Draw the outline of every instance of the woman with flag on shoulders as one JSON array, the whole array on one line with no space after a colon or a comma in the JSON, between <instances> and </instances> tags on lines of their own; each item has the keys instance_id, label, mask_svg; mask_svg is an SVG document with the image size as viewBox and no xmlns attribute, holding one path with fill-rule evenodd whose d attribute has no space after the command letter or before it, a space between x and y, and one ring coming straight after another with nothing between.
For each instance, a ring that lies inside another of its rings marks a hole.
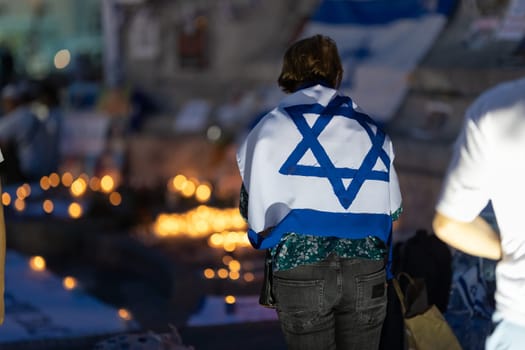
<instances>
[{"instance_id":1,"label":"woman with flag on shoulders","mask_svg":"<svg viewBox=\"0 0 525 350\"><path fill-rule=\"evenodd\" d=\"M248 235L254 248L270 250L273 266L273 293L275 305L287 344L290 349L377 349L386 312L386 285L392 224L401 212L401 195L393 162L394 156L392 143L384 131L349 98L338 91L343 71L335 41L325 36L315 35L292 44L286 52L278 84L288 95L253 127L238 150L238 164L243 182L240 207L249 225Z\"/></svg>"}]
</instances>

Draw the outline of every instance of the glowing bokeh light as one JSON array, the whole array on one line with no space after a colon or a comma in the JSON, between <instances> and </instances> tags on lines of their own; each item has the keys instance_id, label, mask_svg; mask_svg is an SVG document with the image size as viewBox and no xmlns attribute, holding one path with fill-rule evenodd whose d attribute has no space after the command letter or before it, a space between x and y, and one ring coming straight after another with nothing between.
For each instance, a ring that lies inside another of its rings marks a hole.
<instances>
[{"instance_id":1,"label":"glowing bokeh light","mask_svg":"<svg viewBox=\"0 0 525 350\"><path fill-rule=\"evenodd\" d=\"M46 267L46 263L45 259L41 256L34 256L29 259L29 265L32 270L37 271L44 271Z\"/></svg>"},{"instance_id":2,"label":"glowing bokeh light","mask_svg":"<svg viewBox=\"0 0 525 350\"><path fill-rule=\"evenodd\" d=\"M109 199L110 203L114 206L119 206L122 202L122 197L120 193L116 192L112 192L109 197Z\"/></svg>"},{"instance_id":3,"label":"glowing bokeh light","mask_svg":"<svg viewBox=\"0 0 525 350\"><path fill-rule=\"evenodd\" d=\"M196 185L194 181L189 180L185 182L181 191L182 196L188 198L194 195L196 189Z\"/></svg>"},{"instance_id":4,"label":"glowing bokeh light","mask_svg":"<svg viewBox=\"0 0 525 350\"><path fill-rule=\"evenodd\" d=\"M238 280L240 277L240 273L237 271L230 271L229 274L229 278L232 280Z\"/></svg>"},{"instance_id":5,"label":"glowing bokeh light","mask_svg":"<svg viewBox=\"0 0 525 350\"><path fill-rule=\"evenodd\" d=\"M76 219L81 217L83 213L83 209L81 205L78 203L74 202L70 204L68 208L68 213L71 218Z\"/></svg>"},{"instance_id":6,"label":"glowing bokeh light","mask_svg":"<svg viewBox=\"0 0 525 350\"><path fill-rule=\"evenodd\" d=\"M65 172L62 176L61 181L63 186L68 187L70 187L72 184L74 179L73 175L69 172Z\"/></svg>"},{"instance_id":7,"label":"glowing bokeh light","mask_svg":"<svg viewBox=\"0 0 525 350\"><path fill-rule=\"evenodd\" d=\"M57 173L53 173L49 175L49 183L51 187L55 187L59 186L60 182L60 177Z\"/></svg>"},{"instance_id":8,"label":"glowing bokeh light","mask_svg":"<svg viewBox=\"0 0 525 350\"><path fill-rule=\"evenodd\" d=\"M5 192L3 192L1 198L1 200L3 205L6 206L10 205L11 201L11 197L9 193Z\"/></svg>"},{"instance_id":9,"label":"glowing bokeh light","mask_svg":"<svg viewBox=\"0 0 525 350\"><path fill-rule=\"evenodd\" d=\"M222 131L220 127L216 125L211 125L207 130L207 136L210 141L216 141L220 139L222 135Z\"/></svg>"},{"instance_id":10,"label":"glowing bokeh light","mask_svg":"<svg viewBox=\"0 0 525 350\"><path fill-rule=\"evenodd\" d=\"M251 282L254 281L255 277L253 273L251 272L247 272L243 275L243 279L247 282Z\"/></svg>"},{"instance_id":11,"label":"glowing bokeh light","mask_svg":"<svg viewBox=\"0 0 525 350\"><path fill-rule=\"evenodd\" d=\"M184 175L180 174L178 175L176 175L172 180L172 185L175 190L180 191L181 191L184 186L185 182L186 184L187 179Z\"/></svg>"},{"instance_id":12,"label":"glowing bokeh light","mask_svg":"<svg viewBox=\"0 0 525 350\"><path fill-rule=\"evenodd\" d=\"M101 178L100 182L100 186L102 191L106 193L109 193L113 191L115 184L114 179L109 175L105 175Z\"/></svg>"},{"instance_id":13,"label":"glowing bokeh light","mask_svg":"<svg viewBox=\"0 0 525 350\"><path fill-rule=\"evenodd\" d=\"M214 233L214 234L210 236L209 241L210 247L215 248L217 248L221 246L224 242L224 237L219 233Z\"/></svg>"},{"instance_id":14,"label":"glowing bokeh light","mask_svg":"<svg viewBox=\"0 0 525 350\"><path fill-rule=\"evenodd\" d=\"M245 228L246 226L246 222L244 218L238 212L236 216L236 213L230 213L231 217L230 218L232 227L237 230L241 230Z\"/></svg>"},{"instance_id":15,"label":"glowing bokeh light","mask_svg":"<svg viewBox=\"0 0 525 350\"><path fill-rule=\"evenodd\" d=\"M24 211L26 207L26 204L24 200L19 198L17 198L14 203L15 209L18 211Z\"/></svg>"},{"instance_id":16,"label":"glowing bokeh light","mask_svg":"<svg viewBox=\"0 0 525 350\"><path fill-rule=\"evenodd\" d=\"M203 220L200 220L195 223L195 231L200 235L202 235L208 232L209 232L209 226L210 226L207 221Z\"/></svg>"},{"instance_id":17,"label":"glowing bokeh light","mask_svg":"<svg viewBox=\"0 0 525 350\"><path fill-rule=\"evenodd\" d=\"M222 261L224 265L228 266L229 264L233 259L230 255L225 255L224 257L223 255Z\"/></svg>"},{"instance_id":18,"label":"glowing bokeh light","mask_svg":"<svg viewBox=\"0 0 525 350\"><path fill-rule=\"evenodd\" d=\"M25 183L21 186L23 187L26 194L26 197L29 197L31 194L31 186L27 183Z\"/></svg>"},{"instance_id":19,"label":"glowing bokeh light","mask_svg":"<svg viewBox=\"0 0 525 350\"><path fill-rule=\"evenodd\" d=\"M220 209L201 205L185 213L159 214L152 226L153 233L158 237L188 236L194 238L208 238L208 245L213 248L221 248L228 252L232 252L239 247L246 247L251 246L246 234L247 224L242 218L237 208L230 208ZM239 221L244 225L239 228ZM218 227L224 230L217 231Z\"/></svg>"},{"instance_id":20,"label":"glowing bokeh light","mask_svg":"<svg viewBox=\"0 0 525 350\"><path fill-rule=\"evenodd\" d=\"M100 184L100 179L97 177L92 177L89 181L89 186L92 191L99 191L101 187Z\"/></svg>"},{"instance_id":21,"label":"glowing bokeh light","mask_svg":"<svg viewBox=\"0 0 525 350\"><path fill-rule=\"evenodd\" d=\"M49 214L53 212L54 208L54 204L51 199L47 199L43 201L42 206L43 209L45 213Z\"/></svg>"},{"instance_id":22,"label":"glowing bokeh light","mask_svg":"<svg viewBox=\"0 0 525 350\"><path fill-rule=\"evenodd\" d=\"M29 196L28 195L27 189L23 186L19 186L16 191L16 194L17 198L21 199L22 200Z\"/></svg>"},{"instance_id":23,"label":"glowing bokeh light","mask_svg":"<svg viewBox=\"0 0 525 350\"><path fill-rule=\"evenodd\" d=\"M63 279L63 287L68 290L72 290L77 287L77 281L74 277L68 276Z\"/></svg>"},{"instance_id":24,"label":"glowing bokeh light","mask_svg":"<svg viewBox=\"0 0 525 350\"><path fill-rule=\"evenodd\" d=\"M70 185L70 190L71 194L75 197L79 197L83 195L86 191L87 189L87 185L86 181L82 178L77 178L77 179L73 181Z\"/></svg>"},{"instance_id":25,"label":"glowing bokeh light","mask_svg":"<svg viewBox=\"0 0 525 350\"><path fill-rule=\"evenodd\" d=\"M239 261L232 259L228 264L229 269L232 271L239 271L241 267L241 265Z\"/></svg>"},{"instance_id":26,"label":"glowing bokeh light","mask_svg":"<svg viewBox=\"0 0 525 350\"><path fill-rule=\"evenodd\" d=\"M208 268L206 269L205 269L203 273L204 273L205 278L210 279L214 278L215 276L215 271L213 269L209 268Z\"/></svg>"},{"instance_id":27,"label":"glowing bokeh light","mask_svg":"<svg viewBox=\"0 0 525 350\"><path fill-rule=\"evenodd\" d=\"M48 190L50 187L50 181L48 176L43 176L40 180L40 186L42 189L43 190Z\"/></svg>"},{"instance_id":28,"label":"glowing bokeh light","mask_svg":"<svg viewBox=\"0 0 525 350\"><path fill-rule=\"evenodd\" d=\"M62 49L57 52L54 57L54 65L56 69L62 69L66 68L69 64L71 60L71 55L70 51L66 49Z\"/></svg>"},{"instance_id":29,"label":"glowing bokeh light","mask_svg":"<svg viewBox=\"0 0 525 350\"><path fill-rule=\"evenodd\" d=\"M217 273L218 277L222 279L226 279L229 275L229 273L227 269L223 268L222 268L217 271Z\"/></svg>"},{"instance_id":30,"label":"glowing bokeh light","mask_svg":"<svg viewBox=\"0 0 525 350\"><path fill-rule=\"evenodd\" d=\"M207 184L202 184L198 185L195 191L195 198L196 198L198 202L203 203L207 202L210 198L212 193L211 186Z\"/></svg>"},{"instance_id":31,"label":"glowing bokeh light","mask_svg":"<svg viewBox=\"0 0 525 350\"><path fill-rule=\"evenodd\" d=\"M226 242L224 245L224 250L228 252L231 252L235 251L236 247L236 244L233 242Z\"/></svg>"},{"instance_id":32,"label":"glowing bokeh light","mask_svg":"<svg viewBox=\"0 0 525 350\"><path fill-rule=\"evenodd\" d=\"M118 311L118 316L122 319L128 321L132 319L132 315L128 310L124 308L120 308Z\"/></svg>"},{"instance_id":33,"label":"glowing bokeh light","mask_svg":"<svg viewBox=\"0 0 525 350\"><path fill-rule=\"evenodd\" d=\"M228 295L224 298L225 302L225 303L230 304L234 304L236 302L236 298L232 295Z\"/></svg>"}]
</instances>

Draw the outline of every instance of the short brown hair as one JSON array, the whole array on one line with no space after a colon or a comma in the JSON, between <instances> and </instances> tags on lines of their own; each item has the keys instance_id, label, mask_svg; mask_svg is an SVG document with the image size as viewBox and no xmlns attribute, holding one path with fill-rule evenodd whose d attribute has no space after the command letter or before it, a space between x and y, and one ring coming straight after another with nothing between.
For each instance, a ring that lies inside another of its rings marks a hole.
<instances>
[{"instance_id":1,"label":"short brown hair","mask_svg":"<svg viewBox=\"0 0 525 350\"><path fill-rule=\"evenodd\" d=\"M284 56L282 70L278 80L278 84L284 92L290 93L295 91L303 85L317 83L322 83L336 89L340 87L343 71L337 47L335 43L331 38L319 34L314 36L298 41L289 47Z\"/></svg>"}]
</instances>

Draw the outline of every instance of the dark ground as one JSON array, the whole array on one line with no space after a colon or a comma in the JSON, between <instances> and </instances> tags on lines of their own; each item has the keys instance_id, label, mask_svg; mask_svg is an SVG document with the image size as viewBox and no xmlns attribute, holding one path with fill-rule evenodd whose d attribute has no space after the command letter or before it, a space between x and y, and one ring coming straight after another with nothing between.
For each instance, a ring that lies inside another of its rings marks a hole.
<instances>
[{"instance_id":1,"label":"dark ground","mask_svg":"<svg viewBox=\"0 0 525 350\"><path fill-rule=\"evenodd\" d=\"M168 332L170 324L177 327L185 344L194 346L196 350L215 349L287 349L278 323L273 321L201 327L187 327L186 323L189 317L197 311L205 295L258 295L262 273L263 254L248 248L237 249L232 255L256 275L255 281L249 282L214 279L208 280L202 276L205 267L225 267L221 260L226 252L208 247L205 241L176 239L146 245L127 231L122 231L115 223L102 220L86 219L82 222L29 220L8 221L8 248L17 250L25 254L38 254L45 257L51 270L59 276L75 275L86 291L108 304L129 309L141 326L141 331ZM1 349L90 349L97 341L113 336L107 335L78 339L2 344Z\"/></svg>"}]
</instances>

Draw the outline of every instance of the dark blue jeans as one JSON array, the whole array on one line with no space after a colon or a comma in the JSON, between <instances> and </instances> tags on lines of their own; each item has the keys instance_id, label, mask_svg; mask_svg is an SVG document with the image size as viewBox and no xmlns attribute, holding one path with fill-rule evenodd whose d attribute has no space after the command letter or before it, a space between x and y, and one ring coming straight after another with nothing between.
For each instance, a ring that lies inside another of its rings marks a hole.
<instances>
[{"instance_id":1,"label":"dark blue jeans","mask_svg":"<svg viewBox=\"0 0 525 350\"><path fill-rule=\"evenodd\" d=\"M386 275L383 261L360 259L343 259L333 255L321 262L301 266L288 270L276 271L274 275L273 292L276 299L278 316L289 349L307 350L342 349L354 349L359 350L378 349L382 325L386 314Z\"/></svg>"}]
</instances>

